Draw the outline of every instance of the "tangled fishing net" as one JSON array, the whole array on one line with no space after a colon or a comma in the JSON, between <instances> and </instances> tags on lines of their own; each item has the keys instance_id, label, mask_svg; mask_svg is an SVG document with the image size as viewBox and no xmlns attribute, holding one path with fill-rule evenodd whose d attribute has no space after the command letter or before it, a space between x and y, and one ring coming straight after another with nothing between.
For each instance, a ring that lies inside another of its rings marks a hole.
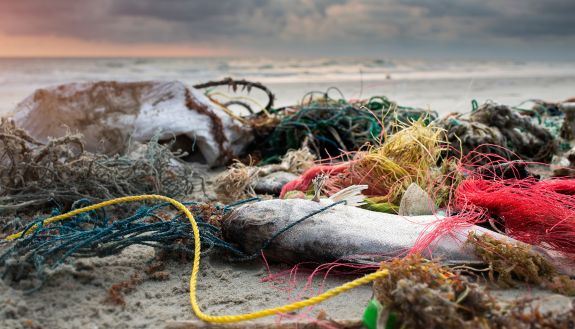
<instances>
[{"instance_id":1,"label":"tangled fishing net","mask_svg":"<svg viewBox=\"0 0 575 329\"><path fill-rule=\"evenodd\" d=\"M475 151L502 156L509 160L520 160L548 163L558 147L557 137L552 134L548 127L542 124L540 115L534 116L533 112L496 104L488 102L477 108L470 114L469 119L462 119L460 115L450 115L436 123L446 130L448 139L452 146L452 150L459 151L464 155L470 152Z\"/></svg>"},{"instance_id":2,"label":"tangled fishing net","mask_svg":"<svg viewBox=\"0 0 575 329\"><path fill-rule=\"evenodd\" d=\"M411 125L390 136L384 143L378 146L369 146L366 151L356 153L349 163L349 167L346 171L333 176L325 185L325 189L331 194L348 186L368 184L368 188L365 194L371 197L374 202L385 202L398 203L403 192L410 184L415 183L424 188L429 186L432 172L437 170L437 164L441 153L443 149L441 139L443 132L439 129L427 127L422 122L416 122Z\"/></svg>"},{"instance_id":3,"label":"tangled fishing net","mask_svg":"<svg viewBox=\"0 0 575 329\"><path fill-rule=\"evenodd\" d=\"M241 162L237 161L233 164L223 173L217 176L215 180L215 190L221 198L228 200L238 200L256 196L255 185L260 178L268 176L273 173L281 172L299 175L310 168L314 165L315 157L306 146L301 149L288 151L281 159L280 164L272 164L260 166L256 166L246 165Z\"/></svg>"},{"instance_id":4,"label":"tangled fishing net","mask_svg":"<svg viewBox=\"0 0 575 329\"><path fill-rule=\"evenodd\" d=\"M265 158L282 155L291 149L298 149L305 145L317 156L323 158L358 149L367 143L374 143L381 139L382 135L394 132L397 124L407 124L421 119L428 123L438 116L435 112L400 106L384 97L373 97L369 100L347 101L342 95L340 99L330 98L329 91L338 89L330 88L326 93L310 92L304 96L300 105L291 107L286 107L275 110L271 113L279 119L271 131L266 131L264 144L254 146L254 150L261 150Z\"/></svg>"},{"instance_id":5,"label":"tangled fishing net","mask_svg":"<svg viewBox=\"0 0 575 329\"><path fill-rule=\"evenodd\" d=\"M313 180L321 174L327 177L322 187L322 192L330 196L347 187L354 185L368 185L368 189L362 193L369 197L368 202L373 210L388 211L396 211L403 193L412 183L416 184L429 191L435 191L446 183L443 167L437 167L440 157L446 146L442 139L443 131L436 127L426 126L421 120L415 122L390 136L381 144L368 146L363 150L350 154L350 160L332 165L318 165L308 170L297 179L285 185L282 191L284 197L287 192L297 190L305 192L310 188Z\"/></svg>"},{"instance_id":6,"label":"tangled fishing net","mask_svg":"<svg viewBox=\"0 0 575 329\"><path fill-rule=\"evenodd\" d=\"M447 217L439 219L430 232L424 232L414 247L412 252L420 252L424 250L440 236L451 234L452 230L473 225L481 225L525 243L554 252L558 252L568 259L575 259L575 220L575 179L542 179L537 175L530 174L526 169L526 163L505 160L502 156L496 161L490 160L497 157L493 154L471 152L459 161L456 170L463 179L451 188L445 210Z\"/></svg>"},{"instance_id":7,"label":"tangled fishing net","mask_svg":"<svg viewBox=\"0 0 575 329\"><path fill-rule=\"evenodd\" d=\"M32 276L40 286L45 279L46 274L63 264L70 258L103 257L117 254L129 246L138 245L154 247L166 254L184 255L193 258L194 235L189 221L182 213L174 212L167 202L153 206L143 206L129 216L122 218L111 216L104 211L92 211L75 216L67 220L43 226L43 218L39 218L28 225L23 231L30 233L8 245L0 255L0 265L3 269L3 278L15 281ZM186 205L193 214L199 227L202 252L206 253L213 249L224 250L235 256L246 256L230 244L222 240L218 224L223 215L234 206L221 207L187 201ZM88 200L80 200L74 203L73 209L89 205Z\"/></svg>"},{"instance_id":8,"label":"tangled fishing net","mask_svg":"<svg viewBox=\"0 0 575 329\"><path fill-rule=\"evenodd\" d=\"M460 214L479 221L489 220L499 229L515 239L534 245L539 245L546 248L571 254L575 254L575 200L575 180L571 179L561 180L545 180L539 181L535 179L509 180L488 180L471 178L463 181L456 189L454 202L455 208Z\"/></svg>"},{"instance_id":9,"label":"tangled fishing net","mask_svg":"<svg viewBox=\"0 0 575 329\"><path fill-rule=\"evenodd\" d=\"M0 215L8 211L26 213L42 208L61 205L68 206L77 199L86 198L95 202L117 197L138 194L160 194L168 196L180 197L190 194L198 183L199 178L194 173L190 166L178 160L178 155L174 155L168 147L158 144L157 140L152 140L130 156L121 156L111 157L84 151L81 135L71 135L53 139L46 143L41 143L33 139L23 130L17 128L10 120L2 118L0 122Z\"/></svg>"}]
</instances>

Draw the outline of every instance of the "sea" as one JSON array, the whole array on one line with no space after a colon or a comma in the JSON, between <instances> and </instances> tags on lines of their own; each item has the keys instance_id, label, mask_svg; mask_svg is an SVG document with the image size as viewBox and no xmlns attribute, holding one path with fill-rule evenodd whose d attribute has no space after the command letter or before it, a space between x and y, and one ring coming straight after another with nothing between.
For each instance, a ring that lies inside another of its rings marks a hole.
<instances>
[{"instance_id":1,"label":"sea","mask_svg":"<svg viewBox=\"0 0 575 329\"><path fill-rule=\"evenodd\" d=\"M468 112L471 108L471 101L491 101L514 106L533 99L539 99L556 102L575 97L575 62L476 61L468 60L415 60L367 58L243 58L0 58L0 115L10 115L21 101L38 89L73 82L85 82L105 80L125 81L178 80L191 85L198 83L230 77L255 81L265 84L276 96L276 106L297 104L308 91L329 92L330 96L336 98L357 99L375 96L385 96L401 105L430 109L442 114L453 112ZM254 91L252 97L263 101L264 95Z\"/></svg>"}]
</instances>

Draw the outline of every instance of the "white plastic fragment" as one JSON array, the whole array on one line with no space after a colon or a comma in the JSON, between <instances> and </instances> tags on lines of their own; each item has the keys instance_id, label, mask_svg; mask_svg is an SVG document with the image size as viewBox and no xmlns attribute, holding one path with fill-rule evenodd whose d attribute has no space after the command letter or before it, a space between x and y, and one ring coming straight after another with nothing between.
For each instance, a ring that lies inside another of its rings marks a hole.
<instances>
[{"instance_id":1,"label":"white plastic fragment","mask_svg":"<svg viewBox=\"0 0 575 329\"><path fill-rule=\"evenodd\" d=\"M420 186L415 183L411 183L408 187L401 198L399 211L399 215L404 216L410 216L433 215L435 212L435 204L427 192L423 190Z\"/></svg>"},{"instance_id":2,"label":"white plastic fragment","mask_svg":"<svg viewBox=\"0 0 575 329\"><path fill-rule=\"evenodd\" d=\"M250 130L232 118L200 92L177 81L162 82L158 81L130 82L103 81L91 83L74 83L38 90L18 105L15 110L14 119L18 126L27 130L32 137L45 142L51 137L61 137L70 132L81 132L84 136L87 151L113 154L125 152L130 141L146 142L159 133L161 139L169 139L175 136L185 135L194 141L196 149L184 150L191 153L198 150L209 165L222 164L228 155L239 154L252 139Z\"/></svg>"}]
</instances>

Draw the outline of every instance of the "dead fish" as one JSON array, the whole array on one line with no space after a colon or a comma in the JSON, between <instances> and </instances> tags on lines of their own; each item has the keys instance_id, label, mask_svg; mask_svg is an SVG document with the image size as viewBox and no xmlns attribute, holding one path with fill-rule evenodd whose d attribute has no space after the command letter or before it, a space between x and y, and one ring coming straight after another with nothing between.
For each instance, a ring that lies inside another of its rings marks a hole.
<instances>
[{"instance_id":1,"label":"dead fish","mask_svg":"<svg viewBox=\"0 0 575 329\"><path fill-rule=\"evenodd\" d=\"M325 262L340 259L368 259L379 261L404 254L413 247L421 233L438 220L437 216L418 216L406 217L370 211L340 204L326 210L294 226L276 238L265 251L267 257L291 263L307 261ZM223 224L223 233L226 240L237 244L248 254L257 253L265 242L277 232L300 219L325 207L325 204L301 199L289 199L287 200L269 200L246 205L238 208L226 217ZM468 229L456 231L454 235L439 238L427 256L439 257L449 262L462 263L475 263L479 261L470 248L462 247L469 231L488 231L478 226ZM509 239L502 235L494 233L498 238Z\"/></svg>"},{"instance_id":2,"label":"dead fish","mask_svg":"<svg viewBox=\"0 0 575 329\"><path fill-rule=\"evenodd\" d=\"M442 218L438 216L401 216L371 211L355 207L338 204L295 225L276 238L264 251L267 258L293 264L304 262L324 263L337 260L364 262L378 262L406 254L414 245L423 232L429 232ZM279 231L307 216L324 208L326 203L299 199L277 199L248 204L237 208L224 218L222 230L226 240L236 244L248 254L258 254L265 243ZM489 234L495 238L516 244L520 242L504 235L473 225L454 229L451 233L438 237L423 254L425 257L439 259L447 265L464 264L479 264L483 262L476 256L471 246L464 244L470 232L481 234ZM536 251L557 264L544 250Z\"/></svg>"}]
</instances>

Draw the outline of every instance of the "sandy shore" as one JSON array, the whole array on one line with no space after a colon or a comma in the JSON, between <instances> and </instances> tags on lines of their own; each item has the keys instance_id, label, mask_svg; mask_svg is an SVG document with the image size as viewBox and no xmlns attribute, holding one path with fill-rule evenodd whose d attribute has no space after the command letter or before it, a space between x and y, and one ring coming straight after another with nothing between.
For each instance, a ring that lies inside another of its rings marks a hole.
<instances>
[{"instance_id":1,"label":"sandy shore","mask_svg":"<svg viewBox=\"0 0 575 329\"><path fill-rule=\"evenodd\" d=\"M196 320L189 305L188 288L190 263L167 259L164 271L170 275L166 281L146 279L131 292L125 294L125 306L106 303L107 291L114 284L127 280L135 273L143 274L145 270L154 259L154 249L147 247L131 247L120 255L104 258L83 259L61 268L50 276L43 288L30 294L24 294L0 281L0 327L5 328L162 328ZM302 272L298 279L299 287L294 288L292 298L284 291L286 284L262 282L268 275L268 271L261 261L239 264L226 262L215 254L203 260L198 285L200 306L207 314L218 315L245 313L281 305L293 301L305 282L307 274ZM359 320L371 295L371 286L364 286L339 296L302 313L295 320L313 319L321 312L326 312L329 319ZM574 299L527 287L520 289L493 291L499 300L511 301L523 298L534 298L533 303L539 306L543 312L563 313L571 309ZM343 277L328 277L323 290L337 286L351 279ZM272 266L271 271L276 273L288 268L284 266ZM257 321L273 323L281 319L273 317ZM316 289L323 280L317 279ZM309 293L301 297L312 297Z\"/></svg>"},{"instance_id":2,"label":"sandy shore","mask_svg":"<svg viewBox=\"0 0 575 329\"><path fill-rule=\"evenodd\" d=\"M296 104L309 91L325 91L330 87L338 87L346 98L350 99L384 95L402 105L434 110L441 114L453 112L467 112L471 110L471 99L477 99L479 103L490 100L513 106L529 99L540 99L548 101L561 101L574 96L575 76L566 75L549 77L518 77L435 79L416 79L365 81L361 83L357 81L306 82L288 83L271 83L267 84L277 97L276 106L283 106ZM18 103L38 89L48 85L20 85L0 87L0 115L7 115L15 108ZM180 80L191 85L198 81L182 79ZM338 93L334 91L330 95L335 98L340 97ZM155 79L160 77L149 76L145 79ZM253 96L264 102L255 92Z\"/></svg>"},{"instance_id":3,"label":"sandy shore","mask_svg":"<svg viewBox=\"0 0 575 329\"><path fill-rule=\"evenodd\" d=\"M0 319L0 328L26 328L29 323L45 328L160 328L172 322L195 319L189 304L188 287L191 263L172 260L166 260L164 272L170 274L166 281L146 279L131 292L125 295L125 307L106 303L107 291L113 284L127 280L135 273L145 276L144 271L154 259L154 249L146 247L131 247L120 255L101 259L84 259L62 268L51 275L42 289L27 295L0 282ZM216 254L203 259L198 285L200 306L208 314L218 315L244 313L281 305L293 301L287 292L281 291L290 285L261 282L269 274L261 261L240 264L223 261ZM328 301L313 309L305 312L313 317L322 309L335 318L344 319L360 317L363 308L371 295L370 287L366 286ZM324 288L331 288L343 283L350 278L329 278ZM308 274L302 273L297 280L300 285L304 284ZM286 270L285 266L274 266L273 271ZM299 291L295 287L294 296ZM311 293L304 296L311 297Z\"/></svg>"},{"instance_id":4,"label":"sandy shore","mask_svg":"<svg viewBox=\"0 0 575 329\"><path fill-rule=\"evenodd\" d=\"M198 324L189 304L189 278L191 271L191 261L171 258L159 259L163 266L160 270L161 275L146 275L147 271L158 262L155 251L152 247L132 246L118 255L101 258L86 258L72 261L49 274L43 288L28 294L22 292L33 286L33 282L25 280L11 286L0 280L0 328L160 328L189 327L186 323ZM329 276L324 280L322 275L318 275L314 282L314 291L303 290L310 273L301 269L296 277L283 276L271 282L265 279L271 274L283 273L293 267L276 263L268 269L262 259L246 263L230 262L222 255L216 252L202 258L198 287L198 298L202 310L211 315L241 314L278 306L304 298L311 297L321 291L338 286L354 278L353 276ZM325 313L329 319L342 320L360 320L366 305L372 295L371 286L362 286L314 307L300 312L294 317L270 317L256 321L271 323L314 320L320 313ZM492 291L493 295L500 300L511 302L523 299L533 299L532 304L543 311L559 315L573 309L574 299L525 286L519 289L500 290ZM132 289L124 294L124 305L114 305L108 299L108 291L113 285L130 280L136 274L142 279ZM196 195L196 199L212 200L216 198L209 183L206 195Z\"/></svg>"}]
</instances>

